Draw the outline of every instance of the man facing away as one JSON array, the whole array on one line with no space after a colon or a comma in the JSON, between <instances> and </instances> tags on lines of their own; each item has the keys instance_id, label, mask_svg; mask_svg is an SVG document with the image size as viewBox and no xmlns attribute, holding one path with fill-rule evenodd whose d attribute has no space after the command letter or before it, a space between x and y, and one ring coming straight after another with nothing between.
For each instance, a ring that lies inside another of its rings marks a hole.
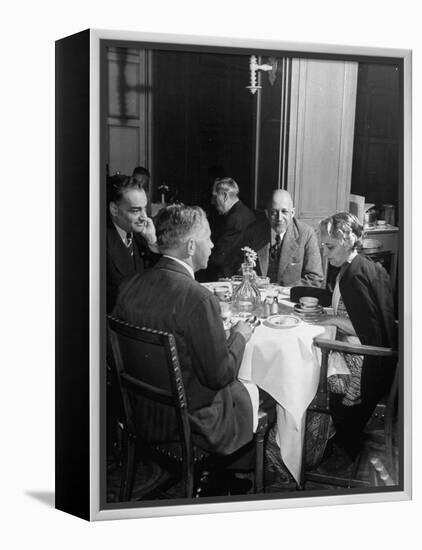
<instances>
[{"instance_id":1,"label":"man facing away","mask_svg":"<svg viewBox=\"0 0 422 550\"><path fill-rule=\"evenodd\" d=\"M145 192L134 179L123 175L117 175L110 178L108 198L109 216L107 227L107 312L111 312L115 304L119 287L124 279L136 273L140 273L159 258L153 254L156 250L156 236L154 224L146 214L147 197Z\"/></svg>"},{"instance_id":2,"label":"man facing away","mask_svg":"<svg viewBox=\"0 0 422 550\"><path fill-rule=\"evenodd\" d=\"M175 337L185 389L194 444L209 452L224 455L232 454L252 439L254 416L251 395L257 397L256 385L248 390L237 377L246 343L253 332L248 322L240 322L232 328L227 340L221 319L218 299L204 287L194 280L194 272L206 267L213 246L209 225L202 208L179 205L172 205L160 210L156 220L157 242L162 256L156 265L142 274L137 274L122 286L113 316L134 325L172 333Z\"/></svg>"},{"instance_id":3,"label":"man facing away","mask_svg":"<svg viewBox=\"0 0 422 550\"><path fill-rule=\"evenodd\" d=\"M212 197L212 202L216 209L219 215L215 232L213 236L215 246L211 254L208 268L205 276L200 275L202 280L216 280L221 277L230 277L238 272L241 264L241 251L242 243L245 237L245 229L255 221L255 215L239 198L239 187L235 180L229 177L216 179L213 186Z\"/></svg>"},{"instance_id":4,"label":"man facing away","mask_svg":"<svg viewBox=\"0 0 422 550\"><path fill-rule=\"evenodd\" d=\"M269 277L271 282L283 286L322 286L324 281L320 252L317 237L313 228L294 218L295 209L290 194L284 190L278 189L273 191L266 210L266 218L258 221L248 228L247 234L244 243L256 251L258 256L257 270L261 275Z\"/></svg>"}]
</instances>

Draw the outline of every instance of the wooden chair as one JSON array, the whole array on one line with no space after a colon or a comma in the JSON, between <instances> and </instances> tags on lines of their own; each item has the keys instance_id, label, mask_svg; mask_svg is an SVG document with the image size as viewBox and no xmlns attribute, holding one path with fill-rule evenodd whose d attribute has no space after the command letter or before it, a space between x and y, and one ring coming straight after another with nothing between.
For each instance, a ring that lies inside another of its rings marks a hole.
<instances>
[{"instance_id":1,"label":"wooden chair","mask_svg":"<svg viewBox=\"0 0 422 550\"><path fill-rule=\"evenodd\" d=\"M381 458L374 454L369 457L369 475L371 483L371 486L377 487L392 486L397 484L396 478L396 474L394 466L392 470L388 471L383 462Z\"/></svg>"},{"instance_id":2,"label":"wooden chair","mask_svg":"<svg viewBox=\"0 0 422 550\"><path fill-rule=\"evenodd\" d=\"M329 394L327 381L328 359L331 351L336 351L356 355L383 357L387 359L397 358L397 352L391 348L387 348L348 343L335 340L328 340L317 336L314 340L314 345L321 349L321 366L318 390L307 410L307 415L311 413L330 414L329 403ZM393 462L393 425L398 393L398 369L396 365L394 377L389 391L377 405L367 425L376 417L383 419L383 436L385 447L385 461L388 470L392 472ZM338 476L319 473L313 470L307 472L305 462L306 454L304 451L301 486L303 487L306 481L318 483L351 487L371 486L369 481L355 479L362 460L362 453L359 454L354 463L351 472L351 476L346 479ZM306 449L307 435L305 430L304 450Z\"/></svg>"},{"instance_id":3,"label":"wooden chair","mask_svg":"<svg viewBox=\"0 0 422 550\"><path fill-rule=\"evenodd\" d=\"M197 490L202 471L210 461L210 455L199 448L193 445L186 398L174 335L168 333L131 325L108 315L108 331L110 351L108 360L113 371L116 390L120 395L121 411L119 423L122 431L124 472L122 476L120 495L120 501L127 501L131 498L136 468L137 450L144 452L177 474L177 478L182 480L185 497L198 496ZM260 410L258 426L254 439L255 453L255 492L263 492L264 440L268 425L267 414Z\"/></svg>"}]
</instances>

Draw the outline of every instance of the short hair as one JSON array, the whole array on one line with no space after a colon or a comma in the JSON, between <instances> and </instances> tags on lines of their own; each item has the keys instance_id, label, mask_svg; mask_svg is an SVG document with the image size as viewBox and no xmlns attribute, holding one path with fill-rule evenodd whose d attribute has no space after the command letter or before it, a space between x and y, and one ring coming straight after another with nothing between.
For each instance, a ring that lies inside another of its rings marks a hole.
<instances>
[{"instance_id":1,"label":"short hair","mask_svg":"<svg viewBox=\"0 0 422 550\"><path fill-rule=\"evenodd\" d=\"M361 246L364 236L364 232L362 224L359 221L354 215L348 212L339 212L322 220L319 225L319 234L326 234L331 238L343 241L352 233L356 236L356 240L354 248L357 248Z\"/></svg>"},{"instance_id":2,"label":"short hair","mask_svg":"<svg viewBox=\"0 0 422 550\"><path fill-rule=\"evenodd\" d=\"M146 168L142 166L136 166L133 171L132 176L141 175L145 175L149 178L150 177L150 173L147 168Z\"/></svg>"},{"instance_id":3,"label":"short hair","mask_svg":"<svg viewBox=\"0 0 422 550\"><path fill-rule=\"evenodd\" d=\"M125 191L132 189L136 189L143 190L142 186L134 179L126 175L121 174L117 174L110 177L108 181L108 188L107 193L108 199L108 203L112 202L117 203L121 200Z\"/></svg>"},{"instance_id":4,"label":"short hair","mask_svg":"<svg viewBox=\"0 0 422 550\"><path fill-rule=\"evenodd\" d=\"M237 197L239 194L239 186L233 178L227 177L222 178L216 178L214 182L213 191L217 193L223 192L227 192L231 198Z\"/></svg>"},{"instance_id":5,"label":"short hair","mask_svg":"<svg viewBox=\"0 0 422 550\"><path fill-rule=\"evenodd\" d=\"M199 206L186 206L183 204L175 204L162 208L159 212L155 220L157 240L157 244L160 251L176 248L185 242L203 228L207 219L204 211Z\"/></svg>"}]
</instances>

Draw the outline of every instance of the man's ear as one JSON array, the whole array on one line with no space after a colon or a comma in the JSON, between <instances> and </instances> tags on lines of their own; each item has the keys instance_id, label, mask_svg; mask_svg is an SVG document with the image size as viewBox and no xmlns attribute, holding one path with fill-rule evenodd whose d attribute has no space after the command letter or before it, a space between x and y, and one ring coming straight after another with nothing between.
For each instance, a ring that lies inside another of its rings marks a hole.
<instances>
[{"instance_id":1,"label":"man's ear","mask_svg":"<svg viewBox=\"0 0 422 550\"><path fill-rule=\"evenodd\" d=\"M224 191L223 195L223 199L225 203L229 198L228 192L226 191Z\"/></svg>"},{"instance_id":2,"label":"man's ear","mask_svg":"<svg viewBox=\"0 0 422 550\"><path fill-rule=\"evenodd\" d=\"M192 257L195 251L196 247L196 243L195 239L190 238L186 243L186 256L191 257Z\"/></svg>"},{"instance_id":3,"label":"man's ear","mask_svg":"<svg viewBox=\"0 0 422 550\"><path fill-rule=\"evenodd\" d=\"M346 235L345 240L348 245L352 248L354 248L357 238L357 236L352 232L350 232L350 233Z\"/></svg>"},{"instance_id":4,"label":"man's ear","mask_svg":"<svg viewBox=\"0 0 422 550\"><path fill-rule=\"evenodd\" d=\"M110 202L109 205L109 209L111 216L116 217L118 212L118 208L116 204L114 202Z\"/></svg>"},{"instance_id":5,"label":"man's ear","mask_svg":"<svg viewBox=\"0 0 422 550\"><path fill-rule=\"evenodd\" d=\"M292 217L296 216L295 215L295 208L293 208L291 209Z\"/></svg>"}]
</instances>

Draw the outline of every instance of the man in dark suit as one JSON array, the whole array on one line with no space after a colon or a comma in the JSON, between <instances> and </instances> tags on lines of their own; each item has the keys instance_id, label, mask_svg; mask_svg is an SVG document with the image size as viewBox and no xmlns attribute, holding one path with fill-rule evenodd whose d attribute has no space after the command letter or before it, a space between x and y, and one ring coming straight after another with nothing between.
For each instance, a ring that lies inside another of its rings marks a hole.
<instances>
[{"instance_id":1,"label":"man in dark suit","mask_svg":"<svg viewBox=\"0 0 422 550\"><path fill-rule=\"evenodd\" d=\"M212 193L212 201L219 215L213 236L213 240L215 245L210 258L207 270L204 274L200 274L200 279L206 281L216 280L221 277L230 277L238 272L242 261L242 255L241 251L242 243L245 237L245 229L255 221L255 215L239 198L239 187L233 178L220 178L215 180Z\"/></svg>"},{"instance_id":2,"label":"man in dark suit","mask_svg":"<svg viewBox=\"0 0 422 550\"><path fill-rule=\"evenodd\" d=\"M154 223L146 215L147 198L146 194L137 181L124 175L116 175L109 179L109 216L107 230L107 312L111 312L116 302L119 286L125 278L137 273L141 273L159 257L153 255L156 250L156 237Z\"/></svg>"},{"instance_id":3,"label":"man in dark suit","mask_svg":"<svg viewBox=\"0 0 422 550\"><path fill-rule=\"evenodd\" d=\"M277 189L273 193L268 205L265 218L259 220L248 228L244 244L256 251L258 256L257 270L261 275L270 277L271 282L284 286L322 286L324 281L320 252L316 234L313 228L293 218L295 211L290 194L284 190Z\"/></svg>"},{"instance_id":4,"label":"man in dark suit","mask_svg":"<svg viewBox=\"0 0 422 550\"><path fill-rule=\"evenodd\" d=\"M253 436L253 409L250 395L244 384L236 379L246 343L251 335L251 328L248 322L240 322L232 328L227 340L221 319L218 299L207 289L194 280L194 272L206 266L213 246L208 222L202 208L173 205L160 211L156 219L157 241L162 257L154 267L140 275L136 275L122 286L113 316L132 324L173 333L176 341L185 388L194 443L208 452L229 455L250 441Z\"/></svg>"}]
</instances>

